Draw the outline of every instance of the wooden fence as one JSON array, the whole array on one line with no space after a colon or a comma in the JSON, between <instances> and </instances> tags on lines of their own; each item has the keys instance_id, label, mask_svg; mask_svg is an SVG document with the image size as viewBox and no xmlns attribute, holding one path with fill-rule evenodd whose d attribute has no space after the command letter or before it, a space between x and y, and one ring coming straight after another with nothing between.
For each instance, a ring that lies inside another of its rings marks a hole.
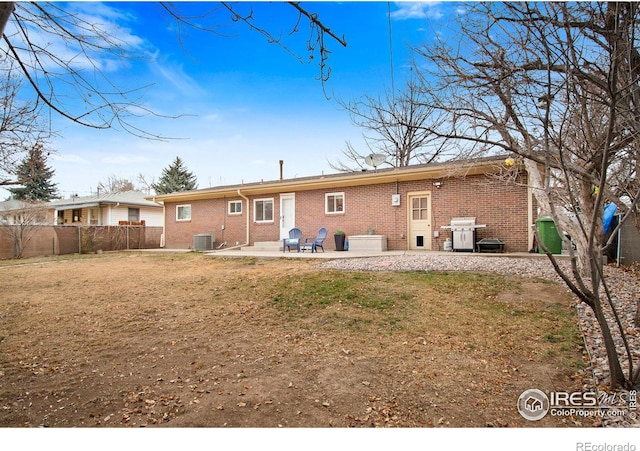
<instances>
[{"instance_id":1,"label":"wooden fence","mask_svg":"<svg viewBox=\"0 0 640 451\"><path fill-rule=\"evenodd\" d=\"M111 226L29 226L28 228L17 225L0 225L0 259L17 257L15 241L17 235L22 234L24 246L22 257L28 257L84 253L92 253L100 251L110 251L132 249L151 249L160 247L163 227L148 227L137 225Z\"/></svg>"}]
</instances>

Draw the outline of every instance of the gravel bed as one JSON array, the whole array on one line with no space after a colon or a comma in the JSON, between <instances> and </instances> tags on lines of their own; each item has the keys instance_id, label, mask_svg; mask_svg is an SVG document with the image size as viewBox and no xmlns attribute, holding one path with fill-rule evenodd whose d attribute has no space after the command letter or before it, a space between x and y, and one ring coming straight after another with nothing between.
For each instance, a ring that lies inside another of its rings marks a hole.
<instances>
[{"instance_id":1,"label":"gravel bed","mask_svg":"<svg viewBox=\"0 0 640 451\"><path fill-rule=\"evenodd\" d=\"M475 255L462 255L458 254L446 255L437 254L427 255L405 254L407 255L363 258L338 259L318 264L320 268L344 270L377 271L486 271L504 274L551 280L563 283L547 258L484 257ZM631 351L636 365L640 362L640 331L634 324L637 302L640 297L640 284L635 275L609 265L605 270L605 277L613 297L613 301L627 335ZM579 326L583 336L585 348L591 362L590 374L586 374L591 382L583 387L585 391L608 391L609 373L605 349L599 326L590 308L582 302L576 299L576 309ZM603 426L616 427L640 427L640 419L635 418L637 410L628 415L603 421ZM622 340L618 336L616 340L624 371L629 372ZM559 263L563 268L568 269L568 263L564 261ZM613 321L609 321L614 334L616 329ZM617 392L618 396L626 396L627 392Z\"/></svg>"}]
</instances>

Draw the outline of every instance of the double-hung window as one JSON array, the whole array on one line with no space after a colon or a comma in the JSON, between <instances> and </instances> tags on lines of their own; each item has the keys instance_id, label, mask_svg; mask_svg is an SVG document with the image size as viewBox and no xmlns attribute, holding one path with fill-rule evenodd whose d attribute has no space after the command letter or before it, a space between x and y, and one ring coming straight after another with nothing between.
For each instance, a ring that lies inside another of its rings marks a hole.
<instances>
[{"instance_id":1,"label":"double-hung window","mask_svg":"<svg viewBox=\"0 0 640 451\"><path fill-rule=\"evenodd\" d=\"M177 205L176 208L176 221L190 221L191 219L191 205Z\"/></svg>"},{"instance_id":2,"label":"double-hung window","mask_svg":"<svg viewBox=\"0 0 640 451\"><path fill-rule=\"evenodd\" d=\"M325 214L343 214L345 211L345 207L344 198L345 196L343 192L339 193L329 193L325 194Z\"/></svg>"},{"instance_id":3,"label":"double-hung window","mask_svg":"<svg viewBox=\"0 0 640 451\"><path fill-rule=\"evenodd\" d=\"M274 222L274 202L273 197L269 199L258 199L254 200L254 222Z\"/></svg>"},{"instance_id":4,"label":"double-hung window","mask_svg":"<svg viewBox=\"0 0 640 451\"><path fill-rule=\"evenodd\" d=\"M229 201L228 204L228 215L238 215L242 214L242 201Z\"/></svg>"},{"instance_id":5,"label":"double-hung window","mask_svg":"<svg viewBox=\"0 0 640 451\"><path fill-rule=\"evenodd\" d=\"M140 222L140 209L138 208L128 208L128 221L131 222Z\"/></svg>"}]
</instances>

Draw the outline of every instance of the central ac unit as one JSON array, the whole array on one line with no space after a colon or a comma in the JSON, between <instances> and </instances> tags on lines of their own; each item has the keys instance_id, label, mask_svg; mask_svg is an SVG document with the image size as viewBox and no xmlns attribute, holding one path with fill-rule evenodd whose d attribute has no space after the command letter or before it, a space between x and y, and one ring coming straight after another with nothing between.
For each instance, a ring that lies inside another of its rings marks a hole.
<instances>
[{"instance_id":1,"label":"central ac unit","mask_svg":"<svg viewBox=\"0 0 640 451\"><path fill-rule=\"evenodd\" d=\"M196 251L203 251L212 250L213 248L214 237L210 234L198 234L193 236L193 249Z\"/></svg>"}]
</instances>

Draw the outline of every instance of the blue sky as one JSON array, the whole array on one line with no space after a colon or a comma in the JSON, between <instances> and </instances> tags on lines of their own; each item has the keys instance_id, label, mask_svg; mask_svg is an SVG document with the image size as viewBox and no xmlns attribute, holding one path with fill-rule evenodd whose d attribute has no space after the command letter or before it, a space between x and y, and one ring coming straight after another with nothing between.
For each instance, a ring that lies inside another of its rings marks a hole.
<instances>
[{"instance_id":1,"label":"blue sky","mask_svg":"<svg viewBox=\"0 0 640 451\"><path fill-rule=\"evenodd\" d=\"M438 30L451 24L458 7L455 3L318 2L301 4L305 9L318 13L321 21L348 43L346 49L328 37L325 41L330 50L331 77L324 85L318 80L319 68L316 62L309 62L305 46L309 33L307 23L303 18L296 35L288 35L297 20L297 12L289 5L282 3L240 3L239 12L252 6L256 23L283 37L289 48L301 57L301 61L277 45L268 43L265 37L241 24L230 22L228 12L219 11L214 17L225 37L187 29L179 38L175 24L156 2L126 2L104 3L70 3L68 7L92 16L95 21L117 29L118 36L147 57L138 60L116 61L105 59L103 67L114 85L126 87L147 86L143 105L160 114L185 116L175 119L148 117L136 120L136 125L150 132L176 138L165 142L143 140L118 129L105 131L83 128L54 116L53 127L59 134L52 146L55 151L50 160L60 192L65 198L73 193L84 195L94 192L98 183L112 177L135 180L138 174L157 179L163 169L179 156L198 179L199 187L278 179L280 160L284 160L284 178L290 178L334 172L327 162L339 159L347 141L362 147L361 130L351 124L348 114L339 107L336 99L355 99L363 95L378 95L391 86L391 53L396 88L401 86L408 73L411 54L408 48L435 40ZM199 2L182 6L187 10L202 11L218 8L220 4ZM391 13L391 52L389 33L389 9Z\"/></svg>"}]
</instances>

